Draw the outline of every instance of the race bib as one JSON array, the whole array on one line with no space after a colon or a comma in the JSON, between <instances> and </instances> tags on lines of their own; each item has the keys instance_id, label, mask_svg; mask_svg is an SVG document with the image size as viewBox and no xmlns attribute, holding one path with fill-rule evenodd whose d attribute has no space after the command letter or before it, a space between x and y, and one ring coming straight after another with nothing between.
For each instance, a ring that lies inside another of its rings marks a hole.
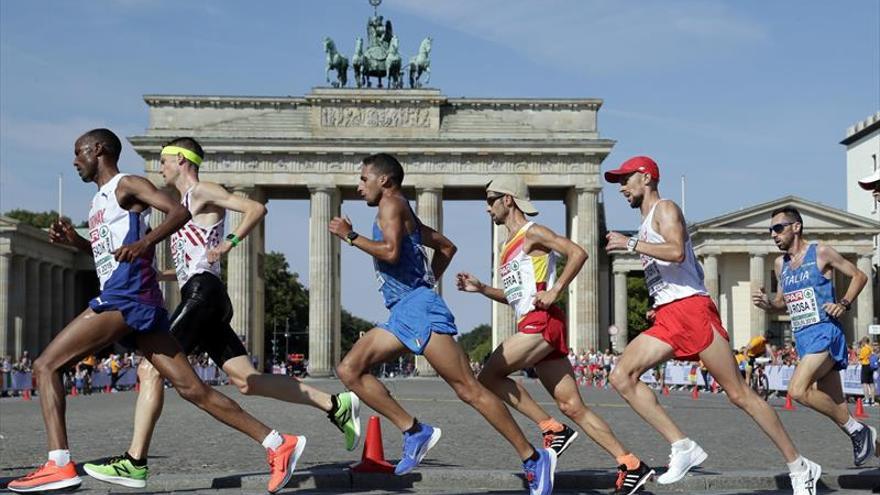
<instances>
[{"instance_id":1,"label":"race bib","mask_svg":"<svg viewBox=\"0 0 880 495\"><path fill-rule=\"evenodd\" d=\"M184 280L186 275L187 263L185 249L185 238L181 235L175 234L173 241L171 244L172 252L172 256L178 280Z\"/></svg>"},{"instance_id":2,"label":"race bib","mask_svg":"<svg viewBox=\"0 0 880 495\"><path fill-rule=\"evenodd\" d=\"M643 264L646 283L648 290L649 296L653 296L658 292L662 290L667 286L667 282L663 280L658 267L653 260Z\"/></svg>"},{"instance_id":3,"label":"race bib","mask_svg":"<svg viewBox=\"0 0 880 495\"><path fill-rule=\"evenodd\" d=\"M819 310L814 289L810 287L806 288L784 293L784 300L790 316L792 329L794 331L807 326L821 322Z\"/></svg>"},{"instance_id":4,"label":"race bib","mask_svg":"<svg viewBox=\"0 0 880 495\"><path fill-rule=\"evenodd\" d=\"M525 294L525 290L520 272L519 260L514 259L500 267L500 272L502 284L504 291L505 297L510 305L514 307L518 307Z\"/></svg>"},{"instance_id":5,"label":"race bib","mask_svg":"<svg viewBox=\"0 0 880 495\"><path fill-rule=\"evenodd\" d=\"M105 225L99 225L98 227L91 229L89 233L97 274L100 280L103 280L111 274L115 270L117 263L113 254L114 248L112 243L112 239L109 227Z\"/></svg>"}]
</instances>

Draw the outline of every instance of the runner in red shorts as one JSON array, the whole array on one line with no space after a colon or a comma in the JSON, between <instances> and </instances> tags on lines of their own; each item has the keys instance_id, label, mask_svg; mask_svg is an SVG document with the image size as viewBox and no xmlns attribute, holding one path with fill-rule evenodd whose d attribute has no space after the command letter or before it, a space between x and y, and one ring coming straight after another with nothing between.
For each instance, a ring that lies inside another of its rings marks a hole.
<instances>
[{"instance_id":1,"label":"runner in red shorts","mask_svg":"<svg viewBox=\"0 0 880 495\"><path fill-rule=\"evenodd\" d=\"M587 407L582 401L568 356L568 343L564 313L555 303L581 269L588 256L584 250L566 238L558 235L546 227L527 220L526 215L537 215L537 211L528 199L528 188L519 176L506 176L493 180L487 187L487 211L495 224L507 226L509 237L502 251L499 270L504 289L487 286L469 273L458 273L457 289L468 292L478 292L491 299L512 306L516 313L518 333L509 337L492 353L478 379L503 400L539 425L544 433L545 445L560 455L577 435L574 430L557 422L537 403L520 384L508 377L511 373L525 368L534 367L542 383L565 415L580 426L587 435L614 457L618 466L618 481L615 493L630 494L638 492L655 472L622 446L606 422ZM562 254L567 261L562 273L556 278L556 252Z\"/></svg>"},{"instance_id":2,"label":"runner in red shorts","mask_svg":"<svg viewBox=\"0 0 880 495\"><path fill-rule=\"evenodd\" d=\"M687 437L670 418L648 386L640 381L640 376L655 365L673 358L681 360L702 360L712 375L726 392L730 400L752 417L780 450L788 464L795 494L814 494L819 471L817 465L800 456L773 409L746 385L732 356L728 335L721 324L716 306L709 297L703 282L703 272L696 260L682 212L673 201L661 199L657 187L660 178L658 166L651 158L640 156L626 161L617 169L604 173L608 182L620 184L620 191L632 208L640 208L642 220L638 235L631 237L615 232L607 234L607 251L626 250L640 254L650 297L654 298L654 308L649 313L655 324L629 344L611 375L611 383L633 409L672 444L668 470L657 479L660 484L669 484L678 481L692 468L702 463L708 457L701 447Z\"/></svg>"}]
</instances>

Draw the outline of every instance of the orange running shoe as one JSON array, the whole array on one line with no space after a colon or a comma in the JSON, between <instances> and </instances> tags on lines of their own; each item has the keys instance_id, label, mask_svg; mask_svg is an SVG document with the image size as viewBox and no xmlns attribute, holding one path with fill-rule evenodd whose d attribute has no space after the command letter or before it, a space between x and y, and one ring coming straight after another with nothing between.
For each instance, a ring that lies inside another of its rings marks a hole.
<instances>
[{"instance_id":1,"label":"orange running shoe","mask_svg":"<svg viewBox=\"0 0 880 495\"><path fill-rule=\"evenodd\" d=\"M58 467L55 462L50 460L32 472L9 483L7 488L13 491L21 493L54 490L79 486L81 483L81 479L77 474L74 461L69 462L62 467Z\"/></svg>"},{"instance_id":2,"label":"orange running shoe","mask_svg":"<svg viewBox=\"0 0 880 495\"><path fill-rule=\"evenodd\" d=\"M275 450L267 449L267 459L270 469L270 476L267 489L269 493L275 493L286 486L292 476L295 466L305 447L306 443L306 437L282 434L283 441L282 445Z\"/></svg>"}]
</instances>

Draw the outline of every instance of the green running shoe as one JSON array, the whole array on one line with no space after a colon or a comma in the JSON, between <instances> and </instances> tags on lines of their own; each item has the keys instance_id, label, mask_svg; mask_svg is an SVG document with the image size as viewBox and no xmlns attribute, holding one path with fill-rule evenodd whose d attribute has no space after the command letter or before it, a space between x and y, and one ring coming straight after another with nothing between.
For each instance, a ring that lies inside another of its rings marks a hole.
<instances>
[{"instance_id":1,"label":"green running shoe","mask_svg":"<svg viewBox=\"0 0 880 495\"><path fill-rule=\"evenodd\" d=\"M328 417L335 426L344 433L346 448L349 451L356 449L359 443L361 432L360 419L359 415L360 403L358 396L352 392L344 392L335 396L337 401L338 407L336 413L328 413Z\"/></svg>"},{"instance_id":2,"label":"green running shoe","mask_svg":"<svg viewBox=\"0 0 880 495\"><path fill-rule=\"evenodd\" d=\"M101 481L133 488L144 488L146 485L146 480L148 476L148 468L146 465L142 467L136 467L125 455L109 459L106 463L102 464L85 463L82 467L88 475Z\"/></svg>"}]
</instances>

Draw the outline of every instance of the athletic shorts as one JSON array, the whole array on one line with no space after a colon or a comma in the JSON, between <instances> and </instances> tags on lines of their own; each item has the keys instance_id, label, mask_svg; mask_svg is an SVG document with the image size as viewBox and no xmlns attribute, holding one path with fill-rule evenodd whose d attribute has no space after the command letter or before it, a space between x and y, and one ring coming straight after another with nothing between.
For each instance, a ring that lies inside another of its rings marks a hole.
<instances>
[{"instance_id":1,"label":"athletic shorts","mask_svg":"<svg viewBox=\"0 0 880 495\"><path fill-rule=\"evenodd\" d=\"M873 374L874 370L868 365L861 365L861 375L860 384L874 384Z\"/></svg>"},{"instance_id":2,"label":"athletic shorts","mask_svg":"<svg viewBox=\"0 0 880 495\"><path fill-rule=\"evenodd\" d=\"M567 333L564 312L557 306L553 305L547 310L534 310L524 315L517 325L518 331L527 334L541 334L545 341L549 343L553 349L542 361L556 359L562 357L567 357L568 353Z\"/></svg>"},{"instance_id":3,"label":"athletic shorts","mask_svg":"<svg viewBox=\"0 0 880 495\"><path fill-rule=\"evenodd\" d=\"M847 368L848 360L847 349L844 332L838 324L830 322L821 322L793 332L798 355L803 357L809 354L828 352L834 364L834 370L842 370Z\"/></svg>"},{"instance_id":4,"label":"athletic shorts","mask_svg":"<svg viewBox=\"0 0 880 495\"><path fill-rule=\"evenodd\" d=\"M168 331L169 321L167 312L164 307L145 304L126 298L101 294L90 301L89 306L96 314L108 311L119 311L122 315L126 324L136 332Z\"/></svg>"},{"instance_id":5,"label":"athletic shorts","mask_svg":"<svg viewBox=\"0 0 880 495\"><path fill-rule=\"evenodd\" d=\"M441 297L433 290L426 287L418 287L398 300L390 309L390 315L388 321L378 326L390 332L412 352L419 355L423 353L433 333L456 335L458 332L454 322L454 317Z\"/></svg>"},{"instance_id":6,"label":"athletic shorts","mask_svg":"<svg viewBox=\"0 0 880 495\"><path fill-rule=\"evenodd\" d=\"M210 357L220 368L230 359L240 356L246 356L247 352L239 337L231 327L230 322L233 315L233 308L225 287L220 279L211 273L204 272L191 277L181 290L182 301L175 310L171 319L171 331L187 355L197 352L207 352Z\"/></svg>"},{"instance_id":7,"label":"athletic shorts","mask_svg":"<svg viewBox=\"0 0 880 495\"><path fill-rule=\"evenodd\" d=\"M709 296L701 295L695 295L659 306L656 310L656 314L653 326L644 333L660 340L673 347L675 360L696 361L700 352L709 347L713 341L713 328L717 330L724 339L729 341L729 337L720 320L718 311L716 306Z\"/></svg>"}]
</instances>

